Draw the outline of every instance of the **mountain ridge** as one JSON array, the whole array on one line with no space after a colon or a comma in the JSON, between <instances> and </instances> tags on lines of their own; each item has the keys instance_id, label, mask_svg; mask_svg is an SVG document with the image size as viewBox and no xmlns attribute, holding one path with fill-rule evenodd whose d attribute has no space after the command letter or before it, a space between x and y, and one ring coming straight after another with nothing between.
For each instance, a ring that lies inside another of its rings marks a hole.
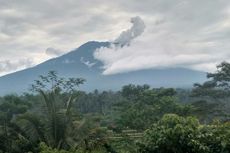
<instances>
[{"instance_id":1,"label":"mountain ridge","mask_svg":"<svg viewBox=\"0 0 230 153\"><path fill-rule=\"evenodd\" d=\"M132 83L133 84L148 84L154 87L192 87L192 84L198 82L204 82L206 74L203 72L191 70L183 68L154 69L139 70L131 72L122 73L110 75L102 75L102 69L103 63L100 61L94 58L93 54L96 49L102 47L109 47L111 43L109 42L104 42L90 41L65 54L55 58L50 59L42 63L30 68L19 71L0 77L0 95L12 93L20 93L28 91L29 85L33 83L33 80L37 79L39 75L45 75L48 71L52 70L57 71L60 76L67 77L81 77L86 79L88 81L80 87L81 90L90 91L95 89L104 90L118 90L124 85Z\"/></svg>"}]
</instances>

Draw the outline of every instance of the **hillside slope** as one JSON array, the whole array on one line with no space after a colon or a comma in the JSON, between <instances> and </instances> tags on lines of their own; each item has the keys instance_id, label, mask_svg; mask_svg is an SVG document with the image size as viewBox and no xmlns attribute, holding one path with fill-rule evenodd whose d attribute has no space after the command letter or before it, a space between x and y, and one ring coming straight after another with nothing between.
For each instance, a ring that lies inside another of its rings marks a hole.
<instances>
[{"instance_id":1,"label":"hillside slope","mask_svg":"<svg viewBox=\"0 0 230 153\"><path fill-rule=\"evenodd\" d=\"M206 73L202 72L179 68L165 69L154 69L142 70L131 72L119 74L111 75L102 75L102 71L101 67L104 65L99 61L93 58L93 53L97 48L110 46L110 42L100 42L92 41L84 44L78 48L68 53L57 58L51 59L34 67L30 68L10 74L0 77L0 95L11 93L21 93L27 91L34 80L38 78L39 75L44 74L51 70L57 71L59 75L66 77L80 77L84 78L88 81L83 85L81 87L82 90L91 91L95 89L104 90L116 90L121 88L121 86L131 83L136 84L148 84L154 87L191 87L193 83L198 82L204 82Z\"/></svg>"}]
</instances>

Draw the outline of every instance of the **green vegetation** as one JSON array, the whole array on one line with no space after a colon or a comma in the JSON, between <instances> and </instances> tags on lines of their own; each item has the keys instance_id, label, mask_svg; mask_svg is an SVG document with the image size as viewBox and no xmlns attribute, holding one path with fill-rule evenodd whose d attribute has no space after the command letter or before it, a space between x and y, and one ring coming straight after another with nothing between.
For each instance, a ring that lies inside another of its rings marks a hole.
<instances>
[{"instance_id":1,"label":"green vegetation","mask_svg":"<svg viewBox=\"0 0 230 153\"><path fill-rule=\"evenodd\" d=\"M163 115L165 116L161 120L154 124L145 132L143 140L139 144L139 152L144 153L150 153L154 152L159 153L187 153L185 152L194 153L225 153L229 151L230 143L229 139L230 133L230 128L229 123L222 124L218 123L207 125L201 125L198 120L194 117L180 117L174 114Z\"/></svg>"},{"instance_id":2,"label":"green vegetation","mask_svg":"<svg viewBox=\"0 0 230 153\"><path fill-rule=\"evenodd\" d=\"M41 76L36 80L32 86L32 92L26 93L22 95L7 95L0 98L0 153L108 153L230 153L230 124L229 120L230 110L229 98L230 94L230 63L223 62L217 68L216 72L207 75L208 81L202 84L196 84L192 90L165 88L152 88L147 85L126 85L119 91L95 91L88 93L78 90L78 86L84 85L85 80L80 78L61 78L53 71L49 72L47 76Z\"/></svg>"}]
</instances>

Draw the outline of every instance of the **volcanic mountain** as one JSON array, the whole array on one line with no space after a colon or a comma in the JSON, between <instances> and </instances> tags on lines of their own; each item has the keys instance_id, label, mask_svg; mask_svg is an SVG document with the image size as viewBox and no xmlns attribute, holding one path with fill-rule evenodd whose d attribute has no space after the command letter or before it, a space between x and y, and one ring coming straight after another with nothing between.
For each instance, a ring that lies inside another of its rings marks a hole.
<instances>
[{"instance_id":1,"label":"volcanic mountain","mask_svg":"<svg viewBox=\"0 0 230 153\"><path fill-rule=\"evenodd\" d=\"M182 68L154 69L149 69L111 75L102 75L103 69L103 63L100 61L94 58L93 54L96 49L102 47L109 47L111 42L104 42L90 41L75 49L71 51L66 54L56 58L51 59L33 67L20 71L13 73L0 77L0 94L19 93L26 92L35 79L37 79L39 75L45 75L48 71L53 70L57 72L60 76L65 77L78 77L85 78L86 80L85 84L80 87L81 90L90 91L95 89L102 90L116 90L120 89L123 85L132 84L148 84L154 87L174 87L187 88L192 87L193 83L200 82L204 82L206 73Z\"/></svg>"}]
</instances>

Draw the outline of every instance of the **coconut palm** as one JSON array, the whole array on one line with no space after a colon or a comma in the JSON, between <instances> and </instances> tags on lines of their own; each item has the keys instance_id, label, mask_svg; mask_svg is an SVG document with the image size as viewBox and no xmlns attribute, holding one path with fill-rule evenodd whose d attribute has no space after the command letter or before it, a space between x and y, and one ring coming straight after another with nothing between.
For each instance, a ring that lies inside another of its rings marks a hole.
<instances>
[{"instance_id":1,"label":"coconut palm","mask_svg":"<svg viewBox=\"0 0 230 153\"><path fill-rule=\"evenodd\" d=\"M69 148L73 141L71 140L70 131L74 131L75 125L73 124L72 113L71 107L73 102L76 100L76 95L75 97L72 91L86 80L79 78L70 78L67 80L63 78L59 78L55 72L51 70L47 76L40 76L40 80L36 80L34 85L32 85L32 90L38 92L43 98L44 104L43 112L40 116L27 113L22 115L18 119L18 123L27 134L31 140L36 141L42 141L52 148L65 149ZM63 94L68 95L68 99L65 101L61 98Z\"/></svg>"}]
</instances>

